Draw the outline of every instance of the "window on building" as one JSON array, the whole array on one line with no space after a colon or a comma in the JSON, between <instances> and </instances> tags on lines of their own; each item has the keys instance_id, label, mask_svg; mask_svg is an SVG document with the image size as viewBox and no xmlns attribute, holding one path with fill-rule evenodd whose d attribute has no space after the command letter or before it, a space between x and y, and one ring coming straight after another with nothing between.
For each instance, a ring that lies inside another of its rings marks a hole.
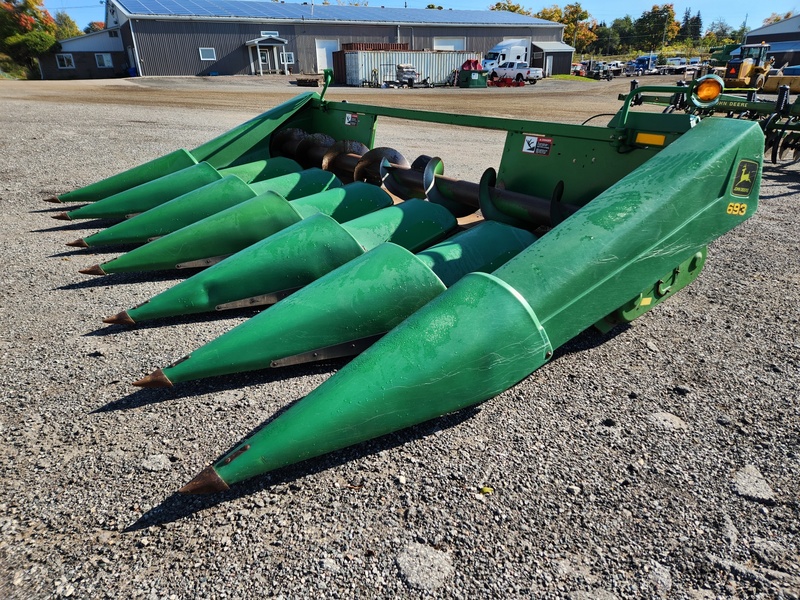
<instances>
[{"instance_id":1,"label":"window on building","mask_svg":"<svg viewBox=\"0 0 800 600\"><path fill-rule=\"evenodd\" d=\"M113 66L111 55L110 53L96 53L95 55L96 63L98 68L112 68Z\"/></svg>"},{"instance_id":2,"label":"window on building","mask_svg":"<svg viewBox=\"0 0 800 600\"><path fill-rule=\"evenodd\" d=\"M281 64L289 64L293 65L295 63L294 54L293 52L280 52L280 60Z\"/></svg>"},{"instance_id":3,"label":"window on building","mask_svg":"<svg viewBox=\"0 0 800 600\"><path fill-rule=\"evenodd\" d=\"M59 69L74 69L75 66L72 54L56 54L56 59L57 65Z\"/></svg>"},{"instance_id":4,"label":"window on building","mask_svg":"<svg viewBox=\"0 0 800 600\"><path fill-rule=\"evenodd\" d=\"M201 61L216 61L216 53L215 48L199 48L200 56Z\"/></svg>"},{"instance_id":5,"label":"window on building","mask_svg":"<svg viewBox=\"0 0 800 600\"><path fill-rule=\"evenodd\" d=\"M277 37L279 36L279 32L277 31L261 31L260 33L260 37Z\"/></svg>"},{"instance_id":6,"label":"window on building","mask_svg":"<svg viewBox=\"0 0 800 600\"><path fill-rule=\"evenodd\" d=\"M119 37L119 31L117 30L109 30L108 32L108 36L112 38L116 38Z\"/></svg>"}]
</instances>

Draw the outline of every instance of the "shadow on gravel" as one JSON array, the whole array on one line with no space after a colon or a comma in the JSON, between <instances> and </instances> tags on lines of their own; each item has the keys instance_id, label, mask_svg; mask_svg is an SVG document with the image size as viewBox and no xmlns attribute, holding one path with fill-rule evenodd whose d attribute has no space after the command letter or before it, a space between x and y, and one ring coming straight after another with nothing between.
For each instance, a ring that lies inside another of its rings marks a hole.
<instances>
[{"instance_id":1,"label":"shadow on gravel","mask_svg":"<svg viewBox=\"0 0 800 600\"><path fill-rule=\"evenodd\" d=\"M329 373L333 370L341 368L349 359L334 360L293 366L276 369L266 369L244 373L225 375L181 383L172 388L137 388L129 394L92 411L91 414L135 409L164 401L191 398L209 394L242 389L248 387L265 385L284 380L305 376L312 376Z\"/></svg>"},{"instance_id":2,"label":"shadow on gravel","mask_svg":"<svg viewBox=\"0 0 800 600\"><path fill-rule=\"evenodd\" d=\"M93 255L119 254L123 254L128 252L138 246L126 244L120 244L118 245L106 245L87 248L82 248L68 247L69 249L59 253L54 254L47 256L50 258L57 258L67 256L77 258L85 258L90 261Z\"/></svg>"},{"instance_id":3,"label":"shadow on gravel","mask_svg":"<svg viewBox=\"0 0 800 600\"><path fill-rule=\"evenodd\" d=\"M602 333L593 327L591 327L563 345L555 350L554 355L550 362L557 360L562 357L592 349L600 346L613 339L617 336L631 328L631 323L624 323L616 326L607 333Z\"/></svg>"},{"instance_id":4,"label":"shadow on gravel","mask_svg":"<svg viewBox=\"0 0 800 600\"><path fill-rule=\"evenodd\" d=\"M765 176L779 180L781 186L762 185L761 190L759 195L761 199L791 198L800 192L800 170L797 165L773 165L765 164L763 170ZM765 193L770 189L775 188L775 193Z\"/></svg>"},{"instance_id":5,"label":"shadow on gravel","mask_svg":"<svg viewBox=\"0 0 800 600\"><path fill-rule=\"evenodd\" d=\"M64 222L66 221L58 221L64 225L57 225L52 227L30 230L30 233L47 233L45 232L74 231L88 229L104 229L119 223L119 220L101 219L83 220Z\"/></svg>"},{"instance_id":6,"label":"shadow on gravel","mask_svg":"<svg viewBox=\"0 0 800 600\"><path fill-rule=\"evenodd\" d=\"M302 484L297 482L298 479L372 455L385 450L390 450L408 443L435 433L440 430L454 427L473 417L480 411L480 406L473 406L421 424L293 465L236 484L228 491L206 496L197 496L174 493L157 506L151 509L123 531L129 533L155 526L161 526L187 517L215 506L266 491L272 494L294 494L302 490ZM242 438L247 437L268 423L268 422ZM351 489L358 490L360 486L354 485Z\"/></svg>"},{"instance_id":7,"label":"shadow on gravel","mask_svg":"<svg viewBox=\"0 0 800 600\"><path fill-rule=\"evenodd\" d=\"M130 326L125 325L111 324L83 334L83 337L102 337L120 334L136 330L143 330L154 329L167 326L212 322L243 318L248 318L257 314L258 310L251 308L244 308L225 311L219 311L172 317L168 317L150 320Z\"/></svg>"},{"instance_id":8,"label":"shadow on gravel","mask_svg":"<svg viewBox=\"0 0 800 600\"><path fill-rule=\"evenodd\" d=\"M178 271L170 271L108 274L103 276L87 275L85 280L68 284L55 288L57 290L71 290L88 289L92 288L141 283L183 280L198 272L200 269L187 269ZM87 268L92 265L86 264Z\"/></svg>"}]
</instances>

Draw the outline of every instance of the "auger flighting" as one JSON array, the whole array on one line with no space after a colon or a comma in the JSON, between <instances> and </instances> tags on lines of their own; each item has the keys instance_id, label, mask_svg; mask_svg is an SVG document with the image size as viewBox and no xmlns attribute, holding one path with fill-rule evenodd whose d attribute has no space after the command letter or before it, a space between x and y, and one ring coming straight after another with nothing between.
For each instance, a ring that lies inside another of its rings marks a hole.
<instances>
[{"instance_id":1,"label":"auger flighting","mask_svg":"<svg viewBox=\"0 0 800 600\"><path fill-rule=\"evenodd\" d=\"M349 364L206 468L180 491L187 493L217 492L245 479L483 402L511 387L551 359L554 350L592 325L604 330L640 317L693 281L704 266L707 245L752 215L757 207L763 157L763 134L756 123L688 114L633 112L634 98L679 93L700 106L710 107L723 90L719 79L709 75L685 87L640 87L626 97L620 112L605 126L571 125L393 109L324 100L324 95L304 95L250 121L254 139L240 127L234 139L244 151L213 167L219 169L287 157L302 167L333 174L340 185L315 194L341 194L355 181L383 187L396 197L396 206L369 206L362 215L337 220L302 197L269 200L284 212L298 203L290 219L228 245L213 241L215 236L238 238L231 215L257 200L250 198L140 247L130 269L171 268L181 259L171 254L160 263L156 245L182 235L210 255L188 261L217 263L140 306L111 318L116 323L263 302L275 304L244 323L136 383L143 386L167 386L198 378L290 364L327 357L359 354ZM488 170L477 184L445 178L440 160L424 157L410 164L392 149L372 149L377 119L382 116L506 131L506 143L498 171ZM456 221L480 208L483 222L470 228ZM115 176L108 195L125 193L117 182L143 179L135 168L136 177ZM270 291L250 284L254 280L269 280Z\"/></svg>"}]
</instances>

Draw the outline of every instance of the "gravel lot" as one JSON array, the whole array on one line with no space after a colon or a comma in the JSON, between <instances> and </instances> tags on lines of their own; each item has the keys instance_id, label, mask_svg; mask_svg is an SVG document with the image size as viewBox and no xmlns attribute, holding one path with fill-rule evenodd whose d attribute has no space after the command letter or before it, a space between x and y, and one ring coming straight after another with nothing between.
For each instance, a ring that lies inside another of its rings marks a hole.
<instances>
[{"instance_id":1,"label":"gravel lot","mask_svg":"<svg viewBox=\"0 0 800 600\"><path fill-rule=\"evenodd\" d=\"M48 218L62 208L41 201L182 146L191 148L299 91L287 81L250 78L197 78L92 82L0 82L0 223L3 232L0 307L2 493L0 503L0 595L4 598L243 598L464 597L608 599L619 598L800 598L800 346L797 309L800 304L800 180L797 167L766 167L759 210L749 221L712 245L704 272L693 285L632 324L605 337L588 331L561 350L555 360L512 389L479 407L245 483L216 497L183 497L173 493L206 465L286 404L307 394L343 364L337 363L194 382L169 390L137 390L128 383L215 337L248 316L243 313L126 329L99 321L172 285L175 275L87 278L76 271L119 253L68 249L63 243L92 232L105 223L62 223ZM616 95L630 84L625 79L612 82L552 82L506 90L329 90L331 99L572 122L617 109ZM474 130L387 122L380 122L378 144L396 147L412 160L420 153L443 156L447 174L475 181L483 170L499 161L503 136Z\"/></svg>"}]
</instances>

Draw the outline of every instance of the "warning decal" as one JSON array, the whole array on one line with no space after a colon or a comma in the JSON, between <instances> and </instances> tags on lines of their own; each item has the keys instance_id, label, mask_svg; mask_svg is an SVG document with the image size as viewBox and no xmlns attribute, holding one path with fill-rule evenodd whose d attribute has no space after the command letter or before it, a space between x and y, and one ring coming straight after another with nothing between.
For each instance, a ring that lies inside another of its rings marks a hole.
<instances>
[{"instance_id":1,"label":"warning decal","mask_svg":"<svg viewBox=\"0 0 800 600\"><path fill-rule=\"evenodd\" d=\"M357 126L358 124L358 114L356 113L346 113L345 118L345 125L350 126Z\"/></svg>"},{"instance_id":2,"label":"warning decal","mask_svg":"<svg viewBox=\"0 0 800 600\"><path fill-rule=\"evenodd\" d=\"M550 138L534 135L526 135L525 137L522 151L525 153L543 156L547 156L550 154L553 143L552 137Z\"/></svg>"},{"instance_id":3,"label":"warning decal","mask_svg":"<svg viewBox=\"0 0 800 600\"><path fill-rule=\"evenodd\" d=\"M755 161L747 160L741 160L737 168L734 178L733 186L731 191L732 195L740 197L748 197L751 193L758 170L758 165Z\"/></svg>"}]
</instances>

